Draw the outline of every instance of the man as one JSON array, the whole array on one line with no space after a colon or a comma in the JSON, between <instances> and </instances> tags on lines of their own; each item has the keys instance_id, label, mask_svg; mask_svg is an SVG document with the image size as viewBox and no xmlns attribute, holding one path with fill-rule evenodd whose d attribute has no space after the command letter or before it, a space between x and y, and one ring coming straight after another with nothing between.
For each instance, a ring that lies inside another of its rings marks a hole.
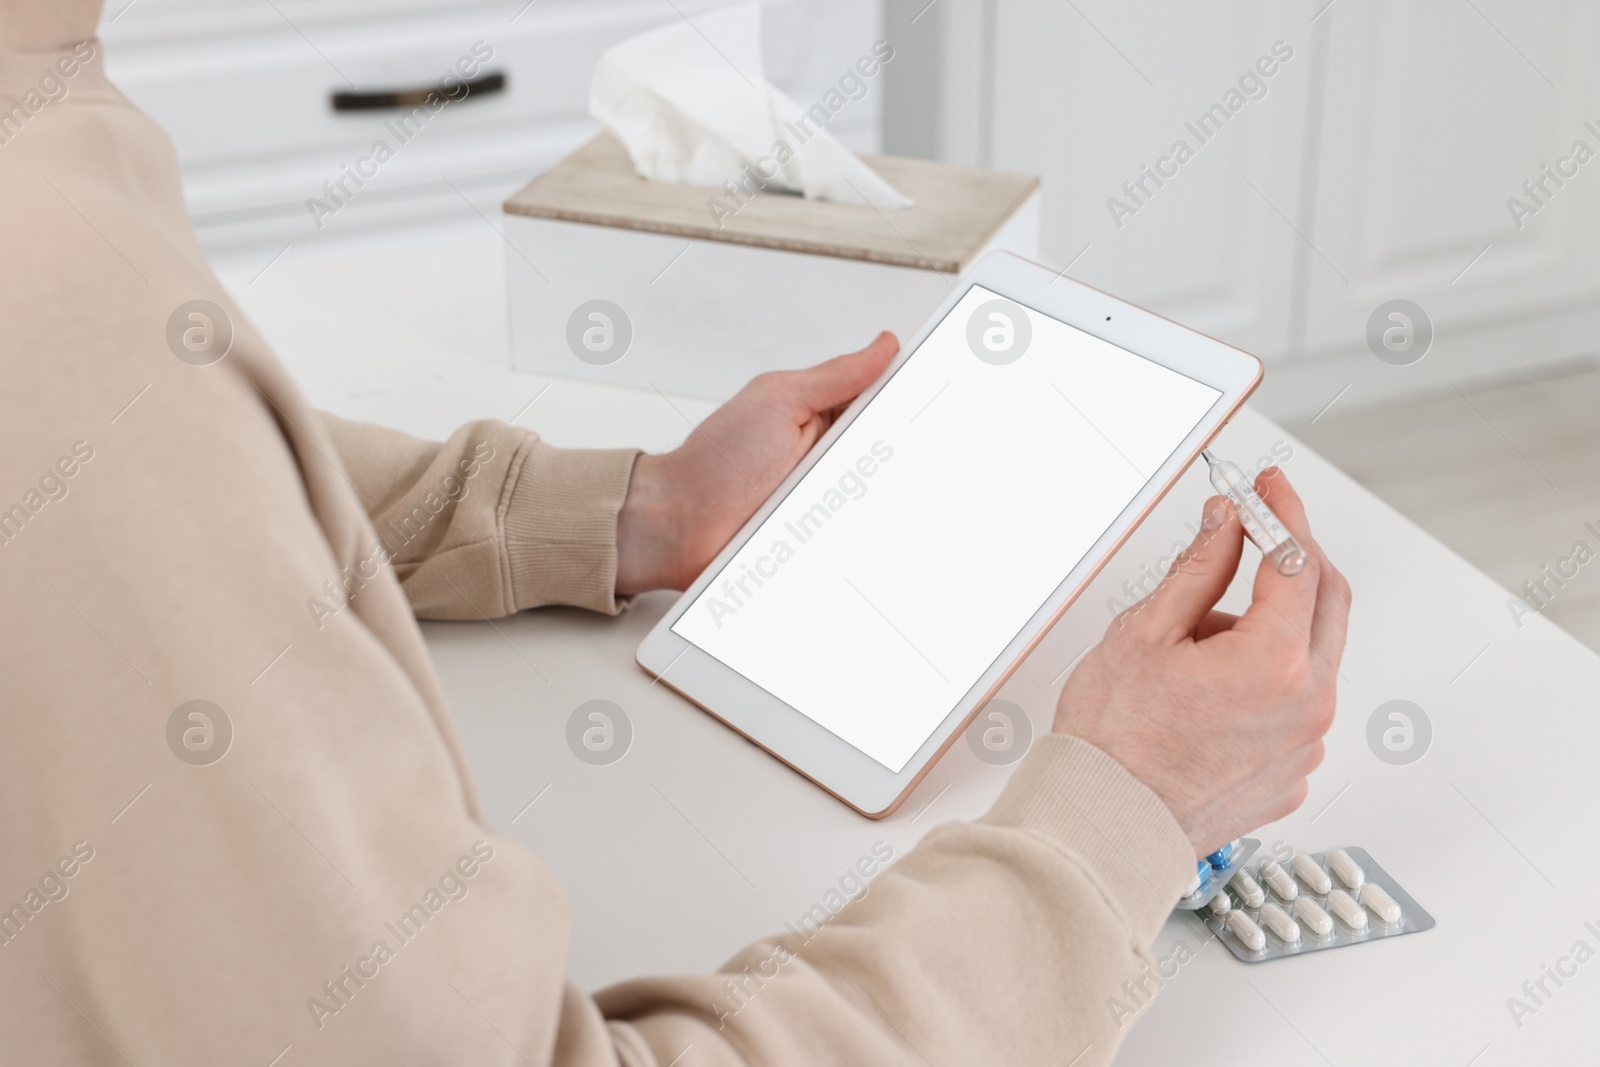
<instances>
[{"instance_id":1,"label":"man","mask_svg":"<svg viewBox=\"0 0 1600 1067\"><path fill-rule=\"evenodd\" d=\"M1211 499L1194 553L1078 667L1063 691L1052 735L1039 738L986 818L933 830L809 943L760 942L726 969L778 957L782 967L737 1014L718 1013L724 975L640 979L591 995L564 981L568 910L558 884L533 855L483 826L466 764L413 616L478 619L559 602L613 613L630 593L687 584L896 349L892 337L808 371L762 376L668 455L557 450L501 422L469 425L442 445L316 415L239 314L228 355L213 363L175 358L168 331L174 310L201 299L232 309L189 232L171 147L104 79L93 0L0 0L0 101L23 108L0 126L0 311L5 343L0 392L0 659L6 739L0 758L0 1048L26 1063L914 1064L1107 1063L1120 1036L1105 1001L1145 968L1149 945L1201 853L1296 808L1321 757L1344 637L1349 590L1312 539L1301 504L1282 476L1263 479L1263 493L1311 553L1301 576L1258 572L1253 607L1238 619L1212 610L1240 563L1243 532L1223 500ZM207 764L221 730L229 735L226 760Z\"/></svg>"}]
</instances>

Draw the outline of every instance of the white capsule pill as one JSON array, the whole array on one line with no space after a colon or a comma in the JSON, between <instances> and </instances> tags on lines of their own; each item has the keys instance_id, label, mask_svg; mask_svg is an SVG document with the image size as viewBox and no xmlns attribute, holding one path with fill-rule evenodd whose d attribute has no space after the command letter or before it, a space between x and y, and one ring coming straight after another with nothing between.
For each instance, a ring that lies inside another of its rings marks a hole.
<instances>
[{"instance_id":1,"label":"white capsule pill","mask_svg":"<svg viewBox=\"0 0 1600 1067\"><path fill-rule=\"evenodd\" d=\"M1326 895L1331 887L1331 882L1327 874L1311 855L1303 853L1295 855L1292 865L1293 871L1314 894Z\"/></svg>"},{"instance_id":2,"label":"white capsule pill","mask_svg":"<svg viewBox=\"0 0 1600 1067\"><path fill-rule=\"evenodd\" d=\"M1212 899L1207 906L1210 911L1214 916L1221 917L1227 915L1232 909L1231 897L1224 891Z\"/></svg>"},{"instance_id":3,"label":"white capsule pill","mask_svg":"<svg viewBox=\"0 0 1600 1067\"><path fill-rule=\"evenodd\" d=\"M1298 896L1298 887L1293 878L1276 861L1267 860L1260 863L1259 874L1278 897L1287 902L1292 901Z\"/></svg>"},{"instance_id":4,"label":"white capsule pill","mask_svg":"<svg viewBox=\"0 0 1600 1067\"><path fill-rule=\"evenodd\" d=\"M1261 951L1266 945L1265 935L1259 926L1241 911L1234 911L1227 918L1228 929L1250 951Z\"/></svg>"},{"instance_id":5,"label":"white capsule pill","mask_svg":"<svg viewBox=\"0 0 1600 1067\"><path fill-rule=\"evenodd\" d=\"M1243 906L1250 908L1259 908L1265 900L1265 894L1259 885L1245 871L1241 870L1236 873L1231 882L1232 886L1239 893Z\"/></svg>"},{"instance_id":6,"label":"white capsule pill","mask_svg":"<svg viewBox=\"0 0 1600 1067\"><path fill-rule=\"evenodd\" d=\"M1282 941L1288 944L1296 944L1300 938L1300 927L1277 903L1267 902L1261 909L1259 915L1263 924Z\"/></svg>"},{"instance_id":7,"label":"white capsule pill","mask_svg":"<svg viewBox=\"0 0 1600 1067\"><path fill-rule=\"evenodd\" d=\"M1345 890L1334 888L1328 896L1328 906L1348 928L1358 931L1366 929L1368 922L1366 911Z\"/></svg>"},{"instance_id":8,"label":"white capsule pill","mask_svg":"<svg viewBox=\"0 0 1600 1067\"><path fill-rule=\"evenodd\" d=\"M1380 886L1374 883L1367 883L1360 891L1360 901L1387 925L1395 925L1401 920L1401 909L1398 903Z\"/></svg>"},{"instance_id":9,"label":"white capsule pill","mask_svg":"<svg viewBox=\"0 0 1600 1067\"><path fill-rule=\"evenodd\" d=\"M1325 938L1331 935L1333 928L1333 919L1309 896L1301 896L1295 902L1294 913L1297 919L1318 938Z\"/></svg>"},{"instance_id":10,"label":"white capsule pill","mask_svg":"<svg viewBox=\"0 0 1600 1067\"><path fill-rule=\"evenodd\" d=\"M1359 889L1365 880L1364 871L1343 849L1332 849L1327 852L1326 859L1328 867L1344 886L1352 890Z\"/></svg>"}]
</instances>

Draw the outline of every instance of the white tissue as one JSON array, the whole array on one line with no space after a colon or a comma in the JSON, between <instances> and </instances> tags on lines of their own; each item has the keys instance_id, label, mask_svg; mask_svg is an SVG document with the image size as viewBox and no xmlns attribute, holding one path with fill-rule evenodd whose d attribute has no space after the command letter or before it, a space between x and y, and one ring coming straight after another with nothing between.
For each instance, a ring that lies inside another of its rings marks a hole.
<instances>
[{"instance_id":1,"label":"white tissue","mask_svg":"<svg viewBox=\"0 0 1600 1067\"><path fill-rule=\"evenodd\" d=\"M812 115L766 81L760 48L760 4L750 1L686 17L614 45L600 57L591 86L590 112L622 141L641 176L651 179L721 188L730 181L748 191L759 188L803 193L807 197L890 210L913 204L841 144Z\"/></svg>"}]
</instances>

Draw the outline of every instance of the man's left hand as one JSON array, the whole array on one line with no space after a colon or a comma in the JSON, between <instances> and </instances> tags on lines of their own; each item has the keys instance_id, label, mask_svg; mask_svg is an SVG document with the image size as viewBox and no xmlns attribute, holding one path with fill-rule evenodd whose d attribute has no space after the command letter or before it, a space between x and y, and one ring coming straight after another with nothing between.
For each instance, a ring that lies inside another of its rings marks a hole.
<instances>
[{"instance_id":1,"label":"man's left hand","mask_svg":"<svg viewBox=\"0 0 1600 1067\"><path fill-rule=\"evenodd\" d=\"M851 401L877 378L899 349L897 338L885 331L865 348L804 370L763 373L712 414L672 453L639 456L617 526L618 562L616 590L621 597L655 589L685 589L776 488Z\"/></svg>"}]
</instances>

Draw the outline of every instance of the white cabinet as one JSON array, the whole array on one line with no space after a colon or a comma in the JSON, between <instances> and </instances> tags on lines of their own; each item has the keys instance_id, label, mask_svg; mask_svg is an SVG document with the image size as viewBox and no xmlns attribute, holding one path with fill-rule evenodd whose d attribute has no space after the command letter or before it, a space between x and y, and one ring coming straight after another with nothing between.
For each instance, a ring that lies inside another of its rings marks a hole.
<instances>
[{"instance_id":1,"label":"white cabinet","mask_svg":"<svg viewBox=\"0 0 1600 1067\"><path fill-rule=\"evenodd\" d=\"M1295 366L1281 376L1267 398L1290 410L1310 411L1348 385L1354 404L1521 375L1593 353L1600 321L1600 265L1593 251L1600 233L1600 150L1600 101L1593 57L1600 46L1600 11L1583 4L1459 3L1437 0L1399 5L1369 0L1344 0L1325 18L1326 76L1313 122L1319 129L1310 235L1328 262L1312 261L1306 275L1304 329ZM1436 332L1433 348L1419 364L1391 368L1371 359L1364 342L1367 321L1380 303L1408 299L1424 309ZM1537 210L1531 216L1509 210L1513 199Z\"/></svg>"},{"instance_id":2,"label":"white cabinet","mask_svg":"<svg viewBox=\"0 0 1600 1067\"><path fill-rule=\"evenodd\" d=\"M1484 13L1504 17L1498 29L1469 4L1440 0L1400 5L1350 0L1328 16L1327 92L1323 93L1317 194L1311 231L1318 246L1345 277L1323 263L1310 270L1305 343L1308 355L1336 349L1362 330L1372 309L1389 298L1411 298L1423 306L1443 333L1517 311L1553 308L1594 293L1600 270L1593 252L1600 216L1600 156L1583 168L1568 162L1569 177L1545 181L1545 204L1518 226L1506 204L1511 199L1537 204L1522 186L1567 156L1575 141L1585 141L1591 154L1600 153L1600 138L1583 124L1599 117L1594 58L1599 11L1584 4L1481 5Z\"/></svg>"},{"instance_id":3,"label":"white cabinet","mask_svg":"<svg viewBox=\"0 0 1600 1067\"><path fill-rule=\"evenodd\" d=\"M553 0L137 0L110 0L101 30L112 80L171 135L182 163L188 206L202 240L211 249L310 241L340 231L480 213L497 219L500 199L587 139L597 128L587 115L588 81L598 54L620 38L718 5L711 0ZM771 0L765 5L764 49L769 77L804 103L816 99L881 36L881 6L856 0ZM479 75L502 75L503 88L468 95L402 127L413 107L343 111L334 108L334 94L437 88L463 59ZM877 148L880 101L871 92L830 128L847 143L864 150ZM337 207L335 214L313 210L312 199Z\"/></svg>"},{"instance_id":4,"label":"white cabinet","mask_svg":"<svg viewBox=\"0 0 1600 1067\"><path fill-rule=\"evenodd\" d=\"M1215 5L1166 4L1133 6L1040 1L999 4L995 19L991 164L1032 171L1044 176L1044 252L1057 266L1072 263L1072 276L1263 356L1278 357L1289 347L1291 283L1298 239L1292 222L1302 209L1301 141L1312 62L1302 19L1284 5L1262 2Z\"/></svg>"},{"instance_id":5,"label":"white cabinet","mask_svg":"<svg viewBox=\"0 0 1600 1067\"><path fill-rule=\"evenodd\" d=\"M943 0L911 25L926 0L890 0L889 39L935 40L937 83L971 84L978 108L962 110L933 95L932 150L996 166L1034 170L1045 179L1045 256L1079 278L1262 356L1270 369L1258 400L1279 418L1311 417L1337 396L1348 406L1524 373L1595 353L1600 333L1600 110L1600 8L1575 3L1524 4L1513 1L1243 0L1197 5L1171 0ZM1281 39L1294 49L1261 100L1250 101L1119 229L1105 204L1176 138L1196 139L1185 125L1218 100L1249 63ZM1379 305L1396 298L1416 302L1434 323L1434 345L1422 361L1402 368L1381 362L1367 349L1367 322ZM1518 226L1506 204L1514 196L1538 210ZM1543 183L1537 202L1523 183Z\"/></svg>"}]
</instances>

